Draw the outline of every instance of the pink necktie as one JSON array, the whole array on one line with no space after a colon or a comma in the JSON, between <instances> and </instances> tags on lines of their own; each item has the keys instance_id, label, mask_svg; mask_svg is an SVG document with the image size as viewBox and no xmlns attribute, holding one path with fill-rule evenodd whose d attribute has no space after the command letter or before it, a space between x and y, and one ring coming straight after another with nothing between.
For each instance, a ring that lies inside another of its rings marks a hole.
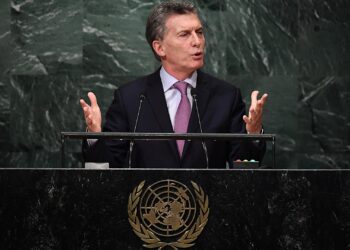
<instances>
[{"instance_id":1,"label":"pink necktie","mask_svg":"<svg viewBox=\"0 0 350 250\"><path fill-rule=\"evenodd\" d=\"M186 133L187 131L190 116L191 110L191 106L189 100L187 96L187 83L185 82L178 82L174 84L175 88L180 91L181 95L181 100L178 107L175 117L175 121L174 128L175 133ZM181 158L183 150L185 141L183 140L177 140L177 145L180 156Z\"/></svg>"}]
</instances>

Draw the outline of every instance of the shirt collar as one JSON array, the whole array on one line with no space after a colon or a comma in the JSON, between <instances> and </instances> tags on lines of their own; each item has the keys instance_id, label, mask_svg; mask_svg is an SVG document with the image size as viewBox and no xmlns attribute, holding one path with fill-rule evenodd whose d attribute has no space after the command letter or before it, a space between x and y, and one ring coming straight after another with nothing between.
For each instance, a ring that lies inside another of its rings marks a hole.
<instances>
[{"instance_id":1,"label":"shirt collar","mask_svg":"<svg viewBox=\"0 0 350 250\"><path fill-rule=\"evenodd\" d=\"M179 80L174 77L167 72L164 68L165 67L161 67L160 74L160 76L164 92L165 92L171 88L177 82L179 82ZM197 75L197 71L194 71L194 72L190 77L185 79L184 82L188 83L192 88L196 88Z\"/></svg>"}]
</instances>

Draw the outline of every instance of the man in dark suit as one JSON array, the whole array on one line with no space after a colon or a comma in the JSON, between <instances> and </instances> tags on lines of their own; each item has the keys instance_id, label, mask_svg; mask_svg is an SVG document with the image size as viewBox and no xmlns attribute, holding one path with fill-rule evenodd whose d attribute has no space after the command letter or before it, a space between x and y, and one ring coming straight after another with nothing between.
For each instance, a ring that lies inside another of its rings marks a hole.
<instances>
[{"instance_id":1,"label":"man in dark suit","mask_svg":"<svg viewBox=\"0 0 350 250\"><path fill-rule=\"evenodd\" d=\"M202 124L202 131L206 133L244 133L257 134L262 132L262 110L267 98L266 93L258 100L258 91L253 91L249 115L245 116L245 107L239 89L199 70L204 65L204 57L205 39L202 26L195 9L191 3L168 1L160 4L155 7L148 18L146 30L146 37L156 57L160 60L162 67L152 74L136 80L124 85L115 91L114 99L106 115L106 121L102 131L119 132L133 132L139 108L140 108L136 132L154 132L197 133L201 132L197 112ZM203 168L207 167L205 148L206 147L210 168L224 168L228 163L231 167L235 159L250 159L261 160L265 151L265 146L264 142L235 143L207 141L204 147L201 142L195 141L187 142L180 141L136 141L132 155L132 167L193 168ZM85 161L100 162L109 162L111 167L124 167L128 165L129 143L116 140L85 141L84 150ZM95 95L91 91L88 95L91 105L87 104L84 100L80 100L89 132L100 132L102 123L101 114ZM190 94L196 91L196 95Z\"/></svg>"}]
</instances>

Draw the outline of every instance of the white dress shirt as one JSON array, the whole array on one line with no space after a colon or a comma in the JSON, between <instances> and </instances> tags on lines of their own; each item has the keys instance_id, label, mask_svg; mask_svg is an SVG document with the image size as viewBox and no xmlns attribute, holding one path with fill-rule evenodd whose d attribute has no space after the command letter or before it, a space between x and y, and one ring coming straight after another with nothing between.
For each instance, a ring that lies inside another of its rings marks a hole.
<instances>
[{"instance_id":1,"label":"white dress shirt","mask_svg":"<svg viewBox=\"0 0 350 250\"><path fill-rule=\"evenodd\" d=\"M176 89L173 85L178 82L180 81L171 75L162 67L160 71L160 76L163 88L166 101L169 114L170 118L173 128L174 128L175 118L176 112L178 107L181 100L181 95L180 91ZM188 83L187 90L187 96L189 100L192 109L193 99L191 93L191 89L196 87L197 75L197 71L195 71L190 77L183 80L184 82Z\"/></svg>"}]
</instances>

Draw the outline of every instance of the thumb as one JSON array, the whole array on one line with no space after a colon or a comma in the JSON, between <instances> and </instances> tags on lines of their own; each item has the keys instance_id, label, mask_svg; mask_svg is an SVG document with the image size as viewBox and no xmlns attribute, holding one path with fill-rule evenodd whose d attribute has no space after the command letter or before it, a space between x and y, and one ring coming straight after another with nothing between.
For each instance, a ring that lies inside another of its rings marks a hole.
<instances>
[{"instance_id":1,"label":"thumb","mask_svg":"<svg viewBox=\"0 0 350 250\"><path fill-rule=\"evenodd\" d=\"M94 108L94 107L98 107L97 99L94 93L93 92L89 92L88 94L89 100L90 98L91 107Z\"/></svg>"},{"instance_id":2,"label":"thumb","mask_svg":"<svg viewBox=\"0 0 350 250\"><path fill-rule=\"evenodd\" d=\"M243 117L243 119L246 124L250 123L250 121L249 116L248 118L245 114Z\"/></svg>"}]
</instances>

